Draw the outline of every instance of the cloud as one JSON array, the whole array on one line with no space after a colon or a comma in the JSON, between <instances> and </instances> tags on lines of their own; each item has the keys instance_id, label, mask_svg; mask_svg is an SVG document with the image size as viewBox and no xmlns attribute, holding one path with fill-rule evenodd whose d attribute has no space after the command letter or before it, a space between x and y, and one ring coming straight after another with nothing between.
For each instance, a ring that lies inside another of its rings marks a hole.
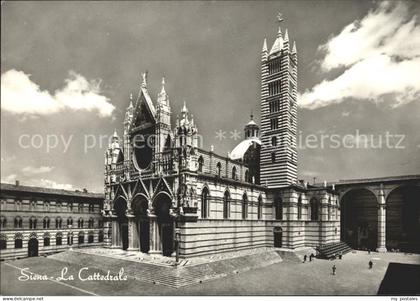
<instances>
[{"instance_id":1,"label":"cloud","mask_svg":"<svg viewBox=\"0 0 420 301\"><path fill-rule=\"evenodd\" d=\"M107 97L100 94L100 81L89 81L81 75L73 71L69 71L69 77L65 80L65 84L62 88L57 90L52 95L49 91L41 90L39 86L30 79L30 76L22 71L12 69L5 72L1 75L1 108L14 114L37 115L44 115L53 114L68 109L76 111L81 110L90 111L96 111L102 117L110 116L115 108Z\"/></svg>"},{"instance_id":2,"label":"cloud","mask_svg":"<svg viewBox=\"0 0 420 301\"><path fill-rule=\"evenodd\" d=\"M30 185L43 187L48 188L58 189L71 190L75 190L74 186L70 184L66 184L58 183L54 181L46 179L38 179L40 180L35 180L30 182Z\"/></svg>"},{"instance_id":3,"label":"cloud","mask_svg":"<svg viewBox=\"0 0 420 301\"><path fill-rule=\"evenodd\" d=\"M408 4L399 0L394 2L380 2L376 10L371 11L361 20L357 20L345 27L337 36L333 37L325 44L319 47L319 51L325 55L319 63L322 71L327 72L339 68L344 68L343 72L333 80L325 80L299 96L300 106L311 109L322 107L335 103L339 103L348 98L367 99L379 102L384 100L386 96L391 96L394 100L394 106L398 106L420 98L420 81L418 77L420 66L420 27L416 21L416 16L410 17Z\"/></svg>"},{"instance_id":4,"label":"cloud","mask_svg":"<svg viewBox=\"0 0 420 301\"><path fill-rule=\"evenodd\" d=\"M45 173L51 172L51 171L55 168L47 166L43 166L37 167L27 166L22 169L22 172L27 176L35 175Z\"/></svg>"},{"instance_id":5,"label":"cloud","mask_svg":"<svg viewBox=\"0 0 420 301\"><path fill-rule=\"evenodd\" d=\"M1 177L1 182L7 183L11 183L16 181L17 177L17 175L15 174L11 174L7 176L2 177L4 176Z\"/></svg>"}]
</instances>

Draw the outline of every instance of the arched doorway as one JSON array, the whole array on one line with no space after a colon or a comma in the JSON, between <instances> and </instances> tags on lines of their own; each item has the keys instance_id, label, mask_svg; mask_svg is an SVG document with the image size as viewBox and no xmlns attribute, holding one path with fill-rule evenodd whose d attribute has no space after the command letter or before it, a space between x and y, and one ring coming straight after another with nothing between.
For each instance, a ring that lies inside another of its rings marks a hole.
<instances>
[{"instance_id":1,"label":"arched doorway","mask_svg":"<svg viewBox=\"0 0 420 301\"><path fill-rule=\"evenodd\" d=\"M280 227L274 227L273 231L274 239L274 247L279 248L283 247L282 246L282 228Z\"/></svg>"},{"instance_id":2,"label":"arched doorway","mask_svg":"<svg viewBox=\"0 0 420 301\"><path fill-rule=\"evenodd\" d=\"M365 189L354 189L345 193L341 199L341 240L345 242L355 249L369 249L374 250L377 248L378 228L378 205L376 196L369 190Z\"/></svg>"},{"instance_id":3,"label":"arched doorway","mask_svg":"<svg viewBox=\"0 0 420 301\"><path fill-rule=\"evenodd\" d=\"M126 200L124 198L120 197L118 198L117 198L114 204L114 209L116 213L117 217L117 221L118 227L117 229L119 237L118 242L121 241L121 245L123 250L127 250L128 248L128 220L126 216L127 204Z\"/></svg>"},{"instance_id":4,"label":"arched doorway","mask_svg":"<svg viewBox=\"0 0 420 301\"><path fill-rule=\"evenodd\" d=\"M391 191L386 200L386 246L388 250L396 249L407 252L420 252L420 193L420 186L401 186Z\"/></svg>"},{"instance_id":5,"label":"arched doorway","mask_svg":"<svg viewBox=\"0 0 420 301\"><path fill-rule=\"evenodd\" d=\"M170 197L166 193L162 193L157 196L154 204L157 220L159 232L162 244L162 255L170 257L174 250L174 238L173 240L174 232L174 222L170 214L170 209L172 205L172 201Z\"/></svg>"},{"instance_id":6,"label":"arched doorway","mask_svg":"<svg viewBox=\"0 0 420 301\"><path fill-rule=\"evenodd\" d=\"M150 249L150 224L147 211L148 209L148 199L143 195L136 195L132 201L131 207L136 218L138 232L140 243L140 251L144 253L148 253Z\"/></svg>"},{"instance_id":7,"label":"arched doorway","mask_svg":"<svg viewBox=\"0 0 420 301\"><path fill-rule=\"evenodd\" d=\"M28 257L34 257L38 256L38 239L33 237L29 239L28 246Z\"/></svg>"}]
</instances>

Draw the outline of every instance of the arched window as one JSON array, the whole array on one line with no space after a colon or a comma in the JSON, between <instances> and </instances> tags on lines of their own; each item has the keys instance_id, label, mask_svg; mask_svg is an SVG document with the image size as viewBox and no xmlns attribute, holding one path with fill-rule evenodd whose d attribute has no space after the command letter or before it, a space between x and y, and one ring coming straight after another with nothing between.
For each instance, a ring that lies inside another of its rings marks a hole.
<instances>
[{"instance_id":1,"label":"arched window","mask_svg":"<svg viewBox=\"0 0 420 301\"><path fill-rule=\"evenodd\" d=\"M201 217L203 218L207 218L209 215L210 210L209 209L209 202L208 198L209 196L209 192L207 187L204 187L202 192L201 199Z\"/></svg>"},{"instance_id":2,"label":"arched window","mask_svg":"<svg viewBox=\"0 0 420 301\"><path fill-rule=\"evenodd\" d=\"M70 216L67 220L67 225L68 227L73 225L73 221L71 217Z\"/></svg>"},{"instance_id":3,"label":"arched window","mask_svg":"<svg viewBox=\"0 0 420 301\"><path fill-rule=\"evenodd\" d=\"M243 194L242 205L242 219L247 219L248 215L248 201L246 193Z\"/></svg>"},{"instance_id":4,"label":"arched window","mask_svg":"<svg viewBox=\"0 0 420 301\"><path fill-rule=\"evenodd\" d=\"M61 232L57 232L56 237L56 244L57 246L61 246L62 244L62 234Z\"/></svg>"},{"instance_id":5,"label":"arched window","mask_svg":"<svg viewBox=\"0 0 420 301\"><path fill-rule=\"evenodd\" d=\"M319 203L317 199L316 198L312 198L310 201L310 213L311 221L318 221L319 219Z\"/></svg>"},{"instance_id":6,"label":"arched window","mask_svg":"<svg viewBox=\"0 0 420 301\"><path fill-rule=\"evenodd\" d=\"M258 202L257 217L259 220L262 219L262 215L263 201L261 194L258 198Z\"/></svg>"},{"instance_id":7,"label":"arched window","mask_svg":"<svg viewBox=\"0 0 420 301\"><path fill-rule=\"evenodd\" d=\"M23 236L21 233L16 233L15 236L15 248L20 249L18 248L22 248L23 242L22 244Z\"/></svg>"},{"instance_id":8,"label":"arched window","mask_svg":"<svg viewBox=\"0 0 420 301\"><path fill-rule=\"evenodd\" d=\"M29 221L30 229L36 229L37 225L37 219L35 217L31 217Z\"/></svg>"},{"instance_id":9,"label":"arched window","mask_svg":"<svg viewBox=\"0 0 420 301\"><path fill-rule=\"evenodd\" d=\"M18 216L19 217L15 217L14 222L14 227L17 228L22 228L22 218Z\"/></svg>"},{"instance_id":10,"label":"arched window","mask_svg":"<svg viewBox=\"0 0 420 301\"><path fill-rule=\"evenodd\" d=\"M271 155L271 159L272 163L275 163L276 161L276 156L275 152L272 152Z\"/></svg>"},{"instance_id":11,"label":"arched window","mask_svg":"<svg viewBox=\"0 0 420 301\"><path fill-rule=\"evenodd\" d=\"M50 219L48 217L44 217L43 222L43 229L49 229L50 223Z\"/></svg>"},{"instance_id":12,"label":"arched window","mask_svg":"<svg viewBox=\"0 0 420 301\"><path fill-rule=\"evenodd\" d=\"M78 223L78 228L83 228L84 224L84 222L82 218L79 218Z\"/></svg>"},{"instance_id":13,"label":"arched window","mask_svg":"<svg viewBox=\"0 0 420 301\"><path fill-rule=\"evenodd\" d=\"M204 160L202 156L201 155L198 159L198 170L199 172L203 172Z\"/></svg>"},{"instance_id":14,"label":"arched window","mask_svg":"<svg viewBox=\"0 0 420 301\"><path fill-rule=\"evenodd\" d=\"M272 146L277 146L277 138L278 137L274 136L271 138L271 142Z\"/></svg>"},{"instance_id":15,"label":"arched window","mask_svg":"<svg viewBox=\"0 0 420 301\"><path fill-rule=\"evenodd\" d=\"M89 225L88 226L89 228L93 228L94 226L94 219L92 218L90 218L88 223Z\"/></svg>"},{"instance_id":16,"label":"arched window","mask_svg":"<svg viewBox=\"0 0 420 301\"><path fill-rule=\"evenodd\" d=\"M236 180L237 178L237 171L236 166L233 166L232 171L232 179Z\"/></svg>"},{"instance_id":17,"label":"arched window","mask_svg":"<svg viewBox=\"0 0 420 301\"><path fill-rule=\"evenodd\" d=\"M245 181L249 183L251 182L250 179L249 172L248 168L245 172Z\"/></svg>"},{"instance_id":18,"label":"arched window","mask_svg":"<svg viewBox=\"0 0 420 301\"><path fill-rule=\"evenodd\" d=\"M98 238L98 242L103 242L104 239L104 235L103 231L99 231Z\"/></svg>"},{"instance_id":19,"label":"arched window","mask_svg":"<svg viewBox=\"0 0 420 301\"><path fill-rule=\"evenodd\" d=\"M0 216L0 228L2 229L6 228L7 224L7 220L5 216Z\"/></svg>"},{"instance_id":20,"label":"arched window","mask_svg":"<svg viewBox=\"0 0 420 301\"><path fill-rule=\"evenodd\" d=\"M230 196L229 191L226 190L224 194L223 203L223 217L224 219L228 219L230 216Z\"/></svg>"},{"instance_id":21,"label":"arched window","mask_svg":"<svg viewBox=\"0 0 420 301\"><path fill-rule=\"evenodd\" d=\"M89 204L89 213L94 212L94 204Z\"/></svg>"},{"instance_id":22,"label":"arched window","mask_svg":"<svg viewBox=\"0 0 420 301\"><path fill-rule=\"evenodd\" d=\"M62 221L61 217L57 217L55 221L56 229L61 229L62 227Z\"/></svg>"},{"instance_id":23,"label":"arched window","mask_svg":"<svg viewBox=\"0 0 420 301\"><path fill-rule=\"evenodd\" d=\"M221 164L219 161L216 166L217 168L217 174L220 179L221 176Z\"/></svg>"},{"instance_id":24,"label":"arched window","mask_svg":"<svg viewBox=\"0 0 420 301\"><path fill-rule=\"evenodd\" d=\"M328 201L328 209L327 207L328 211L328 221L332 220L331 219L331 213L332 207L331 198L329 198Z\"/></svg>"},{"instance_id":25,"label":"arched window","mask_svg":"<svg viewBox=\"0 0 420 301\"><path fill-rule=\"evenodd\" d=\"M283 218L283 203L281 198L277 198L275 201L275 219L278 220L282 220Z\"/></svg>"},{"instance_id":26,"label":"arched window","mask_svg":"<svg viewBox=\"0 0 420 301\"><path fill-rule=\"evenodd\" d=\"M93 243L94 241L94 234L91 230L88 234L88 243Z\"/></svg>"},{"instance_id":27,"label":"arched window","mask_svg":"<svg viewBox=\"0 0 420 301\"><path fill-rule=\"evenodd\" d=\"M81 213L83 212L83 203L79 203L78 206L78 212Z\"/></svg>"},{"instance_id":28,"label":"arched window","mask_svg":"<svg viewBox=\"0 0 420 301\"><path fill-rule=\"evenodd\" d=\"M83 232L79 232L78 237L78 244L83 244L84 242L84 232L82 231Z\"/></svg>"},{"instance_id":29,"label":"arched window","mask_svg":"<svg viewBox=\"0 0 420 301\"><path fill-rule=\"evenodd\" d=\"M1 234L0 237L0 250L6 249L7 247L7 239L6 235Z\"/></svg>"},{"instance_id":30,"label":"arched window","mask_svg":"<svg viewBox=\"0 0 420 301\"><path fill-rule=\"evenodd\" d=\"M99 228L103 228L104 224L103 220L101 219L99 219L98 222L98 226Z\"/></svg>"},{"instance_id":31,"label":"arched window","mask_svg":"<svg viewBox=\"0 0 420 301\"><path fill-rule=\"evenodd\" d=\"M44 247L50 246L50 238L49 233L44 233Z\"/></svg>"},{"instance_id":32,"label":"arched window","mask_svg":"<svg viewBox=\"0 0 420 301\"><path fill-rule=\"evenodd\" d=\"M298 220L301 220L302 216L302 196L300 195L298 199L297 210L297 216Z\"/></svg>"}]
</instances>

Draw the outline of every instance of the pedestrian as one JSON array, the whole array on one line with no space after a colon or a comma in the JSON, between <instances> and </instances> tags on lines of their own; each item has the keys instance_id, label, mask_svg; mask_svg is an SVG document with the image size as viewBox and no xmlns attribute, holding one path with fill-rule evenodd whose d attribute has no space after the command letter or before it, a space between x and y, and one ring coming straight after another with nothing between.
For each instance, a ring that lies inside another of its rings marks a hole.
<instances>
[{"instance_id":1,"label":"pedestrian","mask_svg":"<svg viewBox=\"0 0 420 301\"><path fill-rule=\"evenodd\" d=\"M370 259L369 264L369 269L372 269L373 265L373 263Z\"/></svg>"},{"instance_id":2,"label":"pedestrian","mask_svg":"<svg viewBox=\"0 0 420 301\"><path fill-rule=\"evenodd\" d=\"M369 248L368 250L368 254L371 254L371 250Z\"/></svg>"},{"instance_id":3,"label":"pedestrian","mask_svg":"<svg viewBox=\"0 0 420 301\"><path fill-rule=\"evenodd\" d=\"M332 275L335 275L336 273L336 268L335 263L332 268Z\"/></svg>"},{"instance_id":4,"label":"pedestrian","mask_svg":"<svg viewBox=\"0 0 420 301\"><path fill-rule=\"evenodd\" d=\"M309 257L309 261L312 261L313 255L314 254L310 254Z\"/></svg>"},{"instance_id":5,"label":"pedestrian","mask_svg":"<svg viewBox=\"0 0 420 301\"><path fill-rule=\"evenodd\" d=\"M342 258L342 252L340 250L339 257L340 261Z\"/></svg>"},{"instance_id":6,"label":"pedestrian","mask_svg":"<svg viewBox=\"0 0 420 301\"><path fill-rule=\"evenodd\" d=\"M307 259L307 255L304 255L303 260L304 264L305 263Z\"/></svg>"}]
</instances>

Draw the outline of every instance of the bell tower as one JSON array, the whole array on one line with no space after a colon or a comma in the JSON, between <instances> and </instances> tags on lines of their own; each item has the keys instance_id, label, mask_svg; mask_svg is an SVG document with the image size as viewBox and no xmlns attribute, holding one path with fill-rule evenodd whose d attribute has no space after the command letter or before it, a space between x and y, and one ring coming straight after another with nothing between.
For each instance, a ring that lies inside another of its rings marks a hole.
<instances>
[{"instance_id":1,"label":"bell tower","mask_svg":"<svg viewBox=\"0 0 420 301\"><path fill-rule=\"evenodd\" d=\"M264 40L261 59L261 136L260 174L261 185L265 185L271 188L284 187L293 184L297 182L297 151L296 147L297 125L297 54L295 42L290 50L289 38L287 28L283 37L280 26L278 32L270 51L268 51L266 38ZM282 22L281 14L279 14L278 21Z\"/></svg>"}]
</instances>

